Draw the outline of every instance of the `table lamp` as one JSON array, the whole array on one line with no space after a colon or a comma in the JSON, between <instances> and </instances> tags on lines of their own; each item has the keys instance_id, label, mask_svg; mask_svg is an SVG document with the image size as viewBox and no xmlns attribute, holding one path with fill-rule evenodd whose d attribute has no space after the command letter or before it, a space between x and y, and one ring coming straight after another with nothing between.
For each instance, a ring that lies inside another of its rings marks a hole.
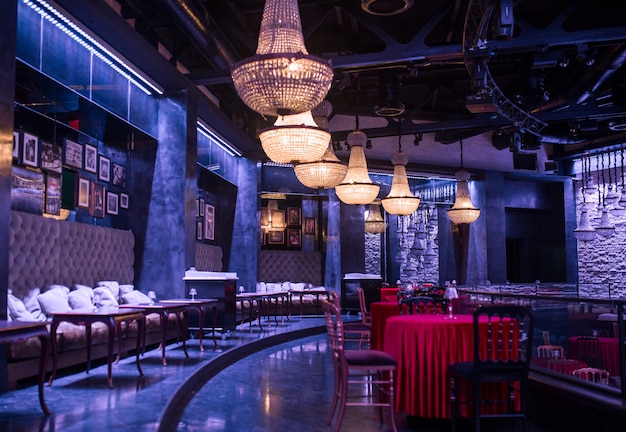
<instances>
[{"instance_id":1,"label":"table lamp","mask_svg":"<svg viewBox=\"0 0 626 432\"><path fill-rule=\"evenodd\" d=\"M191 288L189 291L189 295L190 295L192 300L195 300L195 296L197 295L197 290L195 288Z\"/></svg>"},{"instance_id":2,"label":"table lamp","mask_svg":"<svg viewBox=\"0 0 626 432\"><path fill-rule=\"evenodd\" d=\"M458 299L458 293L455 286L450 285L446 289L444 293L444 299L445 297L448 301L448 315L447 319L454 319L453 312L453 307L452 303L453 299Z\"/></svg>"}]
</instances>

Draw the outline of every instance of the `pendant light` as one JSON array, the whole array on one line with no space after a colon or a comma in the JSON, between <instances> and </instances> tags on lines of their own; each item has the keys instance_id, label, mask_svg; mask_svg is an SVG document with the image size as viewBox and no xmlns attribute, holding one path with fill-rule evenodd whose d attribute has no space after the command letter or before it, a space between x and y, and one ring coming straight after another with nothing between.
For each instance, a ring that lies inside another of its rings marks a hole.
<instances>
[{"instance_id":1,"label":"pendant light","mask_svg":"<svg viewBox=\"0 0 626 432\"><path fill-rule=\"evenodd\" d=\"M612 237L615 231L615 226L610 223L608 211L605 200L605 194L600 194L600 188L598 187L599 194L598 198L602 205L601 210L601 218L599 224L595 228L596 232L603 237L606 238ZM602 184L604 190L606 188L604 170L604 154L602 154L602 160L601 158L602 168Z\"/></svg>"},{"instance_id":2,"label":"pendant light","mask_svg":"<svg viewBox=\"0 0 626 432\"><path fill-rule=\"evenodd\" d=\"M343 203L355 205L362 204L368 204L375 200L380 190L380 185L373 182L369 176L364 150L364 147L367 141L367 135L359 129L359 123L358 112L359 100L358 96L360 89L357 81L357 100L356 129L348 134L347 141L350 147L350 153L348 165L348 170L345 178L335 189L337 196Z\"/></svg>"},{"instance_id":3,"label":"pendant light","mask_svg":"<svg viewBox=\"0 0 626 432\"><path fill-rule=\"evenodd\" d=\"M416 211L420 203L420 199L414 196L411 191L409 185L405 167L408 162L408 156L402 151L401 142L401 122L398 118L398 151L392 157L391 161L394 167L391 190L387 196L381 200L384 208L388 213L396 215L409 215Z\"/></svg>"},{"instance_id":4,"label":"pendant light","mask_svg":"<svg viewBox=\"0 0 626 432\"><path fill-rule=\"evenodd\" d=\"M328 61L308 54L305 46L297 0L266 0L261 23L256 54L233 65L231 75L236 91L245 104L253 110L263 115L278 116L295 114L310 111L322 101L330 89L333 77L333 69Z\"/></svg>"},{"instance_id":5,"label":"pendant light","mask_svg":"<svg viewBox=\"0 0 626 432\"><path fill-rule=\"evenodd\" d=\"M611 173L611 153L613 152L608 152L608 179L609 177L608 186L608 191L604 197L604 202L610 205L614 204L620 199L620 195L617 191L617 177L614 184ZM615 161L615 156L614 159L614 169L616 164Z\"/></svg>"},{"instance_id":6,"label":"pendant light","mask_svg":"<svg viewBox=\"0 0 626 432\"><path fill-rule=\"evenodd\" d=\"M574 231L574 235L577 240L587 242L595 239L596 235L596 231L591 224L589 219L588 212L587 208L582 208L578 225Z\"/></svg>"},{"instance_id":7,"label":"pendant light","mask_svg":"<svg viewBox=\"0 0 626 432\"><path fill-rule=\"evenodd\" d=\"M622 209L626 210L626 190L624 178L624 147L622 146L620 150L621 168L620 173L621 171L621 195L618 204ZM624 214L620 214L620 216L622 215Z\"/></svg>"},{"instance_id":8,"label":"pendant light","mask_svg":"<svg viewBox=\"0 0 626 432\"><path fill-rule=\"evenodd\" d=\"M451 222L458 224L467 224L475 222L480 215L480 209L476 208L472 203L469 191L468 184L470 177L470 173L463 169L463 142L461 138L460 143L460 170L456 172L455 176L457 181L456 199L452 208L447 210L447 215Z\"/></svg>"},{"instance_id":9,"label":"pendant light","mask_svg":"<svg viewBox=\"0 0 626 432\"><path fill-rule=\"evenodd\" d=\"M388 225L383 218L380 211L380 205L378 201L369 204L368 209L368 213L364 222L364 226L365 232L372 234L377 234L384 233Z\"/></svg>"},{"instance_id":10,"label":"pendant light","mask_svg":"<svg viewBox=\"0 0 626 432\"><path fill-rule=\"evenodd\" d=\"M326 189L333 188L340 184L346 176L347 170L347 165L338 158L335 154L329 138L326 151L319 160L308 162L295 164L294 169L295 175L302 184L313 189ZM328 131L328 118L332 111L332 106L329 101L325 100L311 111L314 120L320 128Z\"/></svg>"}]
</instances>

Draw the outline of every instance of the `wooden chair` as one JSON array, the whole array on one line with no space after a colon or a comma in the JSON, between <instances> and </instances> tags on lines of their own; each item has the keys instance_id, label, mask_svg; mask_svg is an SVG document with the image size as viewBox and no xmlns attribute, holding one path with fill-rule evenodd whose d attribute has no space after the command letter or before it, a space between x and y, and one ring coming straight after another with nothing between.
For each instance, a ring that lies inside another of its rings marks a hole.
<instances>
[{"instance_id":1,"label":"wooden chair","mask_svg":"<svg viewBox=\"0 0 626 432\"><path fill-rule=\"evenodd\" d=\"M370 313L367 309L365 298L365 293L362 287L357 287L357 294L359 301L360 310L362 321L365 324L371 324L371 315Z\"/></svg>"},{"instance_id":2,"label":"wooden chair","mask_svg":"<svg viewBox=\"0 0 626 432\"><path fill-rule=\"evenodd\" d=\"M600 353L600 345L598 337L582 336L576 337L577 358L581 359L591 367L596 368L602 368L602 359Z\"/></svg>"},{"instance_id":3,"label":"wooden chair","mask_svg":"<svg viewBox=\"0 0 626 432\"><path fill-rule=\"evenodd\" d=\"M529 349L532 345L534 318L530 308L516 305L493 305L476 308L473 315L474 357L472 361L455 363L449 367L451 391L452 432L456 431L456 419L460 415L459 404L466 404L474 407L473 417L469 411L467 417L474 422L476 432L481 431L481 420L485 418L520 418L523 423L524 431L528 431L526 412L526 397L528 390L528 374L531 355ZM507 386L507 390L501 399L494 394L485 394L483 383L500 383ZM498 410L486 412L482 408L491 407L497 405ZM519 399L519 410L516 405L516 395ZM460 399L463 391L465 398ZM527 337L521 337L523 332Z\"/></svg>"},{"instance_id":4,"label":"wooden chair","mask_svg":"<svg viewBox=\"0 0 626 432\"><path fill-rule=\"evenodd\" d=\"M393 431L397 431L395 420L395 408L394 375L396 367L396 361L388 354L382 351L366 349L350 350L344 348L345 335L344 326L339 308L334 303L324 300L322 305L332 354L334 370L334 381L333 398L329 414L327 418L327 425L331 425L338 407L339 409L333 430L338 431L341 426L346 406L374 406L379 408L380 422L383 422L383 407L388 407ZM358 395L354 394L354 388L368 389L372 386L376 387L378 391ZM351 393L350 389L351 385L353 389Z\"/></svg>"},{"instance_id":5,"label":"wooden chair","mask_svg":"<svg viewBox=\"0 0 626 432\"><path fill-rule=\"evenodd\" d=\"M552 345L548 344L546 345L541 345L537 346L537 357L542 358L564 358L564 348L559 345ZM555 355L556 352L559 355Z\"/></svg>"},{"instance_id":6,"label":"wooden chair","mask_svg":"<svg viewBox=\"0 0 626 432\"><path fill-rule=\"evenodd\" d=\"M364 322L363 318L359 322L345 322L344 325L345 341L358 341L360 348L369 348L371 343L371 337L372 327L370 322ZM331 292L331 300L335 306L341 310L340 301L339 297L335 292Z\"/></svg>"},{"instance_id":7,"label":"wooden chair","mask_svg":"<svg viewBox=\"0 0 626 432\"><path fill-rule=\"evenodd\" d=\"M581 368L573 371L574 376L583 380L596 383L607 384L609 383L609 372L606 370L590 367L585 368Z\"/></svg>"},{"instance_id":8,"label":"wooden chair","mask_svg":"<svg viewBox=\"0 0 626 432\"><path fill-rule=\"evenodd\" d=\"M428 314L441 313L441 310L437 311L435 307L434 299L432 297L424 296L416 296L414 297L403 298L400 302L399 305L401 315Z\"/></svg>"}]
</instances>

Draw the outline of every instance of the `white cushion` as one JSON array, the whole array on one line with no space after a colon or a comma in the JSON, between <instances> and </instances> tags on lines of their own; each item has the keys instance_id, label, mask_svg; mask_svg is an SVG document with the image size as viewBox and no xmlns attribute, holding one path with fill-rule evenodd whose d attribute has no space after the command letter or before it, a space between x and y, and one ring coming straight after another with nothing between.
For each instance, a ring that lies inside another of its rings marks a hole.
<instances>
[{"instance_id":1,"label":"white cushion","mask_svg":"<svg viewBox=\"0 0 626 432\"><path fill-rule=\"evenodd\" d=\"M256 292L266 292L266 283L264 282L257 282L256 285Z\"/></svg>"},{"instance_id":2,"label":"white cushion","mask_svg":"<svg viewBox=\"0 0 626 432\"><path fill-rule=\"evenodd\" d=\"M8 306L9 317L13 320L20 321L36 321L35 317L27 310L23 302L18 298L11 294L8 294L7 298L8 302L7 306Z\"/></svg>"},{"instance_id":3,"label":"white cushion","mask_svg":"<svg viewBox=\"0 0 626 432\"><path fill-rule=\"evenodd\" d=\"M77 290L71 291L68 295L68 301L72 309L93 309L93 289L89 287L85 286Z\"/></svg>"},{"instance_id":4,"label":"white cushion","mask_svg":"<svg viewBox=\"0 0 626 432\"><path fill-rule=\"evenodd\" d=\"M120 298L124 295L135 290L134 285L130 284L120 284L119 287L119 296Z\"/></svg>"},{"instance_id":5,"label":"white cushion","mask_svg":"<svg viewBox=\"0 0 626 432\"><path fill-rule=\"evenodd\" d=\"M113 307L117 307L119 304L116 298L108 287L104 286L99 286L94 289L94 306L99 309Z\"/></svg>"},{"instance_id":6,"label":"white cushion","mask_svg":"<svg viewBox=\"0 0 626 432\"><path fill-rule=\"evenodd\" d=\"M282 284L278 283L266 283L266 292L280 292L282 288Z\"/></svg>"},{"instance_id":7,"label":"white cushion","mask_svg":"<svg viewBox=\"0 0 626 432\"><path fill-rule=\"evenodd\" d=\"M34 288L27 291L22 300L27 310L34 316L36 321L46 321L47 317L42 310L37 297L41 292L40 288Z\"/></svg>"},{"instance_id":8,"label":"white cushion","mask_svg":"<svg viewBox=\"0 0 626 432\"><path fill-rule=\"evenodd\" d=\"M70 292L70 288L64 285L56 284L51 284L49 285L48 285L43 289L40 291L43 293L51 290L58 289L64 290L66 294Z\"/></svg>"},{"instance_id":9,"label":"white cushion","mask_svg":"<svg viewBox=\"0 0 626 432\"><path fill-rule=\"evenodd\" d=\"M68 296L69 288L62 286L57 286L57 287L50 289L45 292L38 295L37 298L42 310L46 315L50 315L56 312L63 312L72 311L68 301Z\"/></svg>"},{"instance_id":10,"label":"white cushion","mask_svg":"<svg viewBox=\"0 0 626 432\"><path fill-rule=\"evenodd\" d=\"M291 283L290 286L290 290L293 291L303 291L305 288L305 283Z\"/></svg>"},{"instance_id":11,"label":"white cushion","mask_svg":"<svg viewBox=\"0 0 626 432\"><path fill-rule=\"evenodd\" d=\"M120 295L120 287L118 282L116 281L100 281L97 283L97 287L101 286L105 286L106 287L110 290L116 300Z\"/></svg>"},{"instance_id":12,"label":"white cushion","mask_svg":"<svg viewBox=\"0 0 626 432\"><path fill-rule=\"evenodd\" d=\"M134 290L123 295L120 299L121 303L128 304L152 304L153 302L147 295L138 290Z\"/></svg>"},{"instance_id":13,"label":"white cushion","mask_svg":"<svg viewBox=\"0 0 626 432\"><path fill-rule=\"evenodd\" d=\"M290 286L291 282L287 281L286 281L282 283L281 289L280 291L284 292L288 292L290 290Z\"/></svg>"}]
</instances>

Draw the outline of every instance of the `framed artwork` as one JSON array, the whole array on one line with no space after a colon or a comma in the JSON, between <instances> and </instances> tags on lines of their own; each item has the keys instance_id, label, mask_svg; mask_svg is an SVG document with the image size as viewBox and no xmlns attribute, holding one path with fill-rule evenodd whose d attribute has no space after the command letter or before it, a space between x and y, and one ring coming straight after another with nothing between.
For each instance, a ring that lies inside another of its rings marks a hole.
<instances>
[{"instance_id":1,"label":"framed artwork","mask_svg":"<svg viewBox=\"0 0 626 432\"><path fill-rule=\"evenodd\" d=\"M310 217L305 217L304 220L304 235L315 235L316 229L316 218Z\"/></svg>"},{"instance_id":2,"label":"framed artwork","mask_svg":"<svg viewBox=\"0 0 626 432\"><path fill-rule=\"evenodd\" d=\"M196 213L195 211L196 217L198 217L200 216L199 205L199 199L196 199L195 201L196 209Z\"/></svg>"},{"instance_id":3,"label":"framed artwork","mask_svg":"<svg viewBox=\"0 0 626 432\"><path fill-rule=\"evenodd\" d=\"M113 177L112 181L113 185L123 188L125 188L125 178L126 176L125 167L119 164L115 163L114 162L112 166L113 168Z\"/></svg>"},{"instance_id":4,"label":"framed artwork","mask_svg":"<svg viewBox=\"0 0 626 432\"><path fill-rule=\"evenodd\" d=\"M110 159L106 157L100 155L99 157L98 178L103 181L109 182L110 180Z\"/></svg>"},{"instance_id":5,"label":"framed artwork","mask_svg":"<svg viewBox=\"0 0 626 432\"><path fill-rule=\"evenodd\" d=\"M288 247L300 247L301 245L301 233L300 229L289 229L287 230L288 240Z\"/></svg>"},{"instance_id":6,"label":"framed artwork","mask_svg":"<svg viewBox=\"0 0 626 432\"><path fill-rule=\"evenodd\" d=\"M119 195L116 193L112 193L114 192L107 191L106 210L107 214L118 215L119 211Z\"/></svg>"},{"instance_id":7,"label":"framed artwork","mask_svg":"<svg viewBox=\"0 0 626 432\"><path fill-rule=\"evenodd\" d=\"M284 230L280 230L282 231L269 231L267 235L268 236L267 243L270 244L280 245L284 244Z\"/></svg>"},{"instance_id":8,"label":"framed artwork","mask_svg":"<svg viewBox=\"0 0 626 432\"><path fill-rule=\"evenodd\" d=\"M104 214L105 206L104 208L105 186L101 185L91 181L91 198L90 213L93 217L104 218Z\"/></svg>"},{"instance_id":9,"label":"framed artwork","mask_svg":"<svg viewBox=\"0 0 626 432\"><path fill-rule=\"evenodd\" d=\"M59 144L43 141L41 143L41 168L45 170L60 173L62 172L62 148Z\"/></svg>"},{"instance_id":10,"label":"framed artwork","mask_svg":"<svg viewBox=\"0 0 626 432\"><path fill-rule=\"evenodd\" d=\"M97 171L97 148L94 146L85 143L84 164L84 169L89 172L96 173Z\"/></svg>"},{"instance_id":11,"label":"framed artwork","mask_svg":"<svg viewBox=\"0 0 626 432\"><path fill-rule=\"evenodd\" d=\"M301 209L297 207L290 207L287 209L288 215L288 225L301 225Z\"/></svg>"},{"instance_id":12,"label":"framed artwork","mask_svg":"<svg viewBox=\"0 0 626 432\"><path fill-rule=\"evenodd\" d=\"M196 232L196 239L199 240L203 240L203 225L201 221L197 221Z\"/></svg>"},{"instance_id":13,"label":"framed artwork","mask_svg":"<svg viewBox=\"0 0 626 432\"><path fill-rule=\"evenodd\" d=\"M129 207L129 195L125 193L120 193L120 208L124 209L128 209Z\"/></svg>"},{"instance_id":14,"label":"framed artwork","mask_svg":"<svg viewBox=\"0 0 626 432\"><path fill-rule=\"evenodd\" d=\"M205 203L205 239L214 240L214 232L215 226L214 228L215 218L215 210L214 206Z\"/></svg>"},{"instance_id":15,"label":"framed artwork","mask_svg":"<svg viewBox=\"0 0 626 432\"><path fill-rule=\"evenodd\" d=\"M203 217L205 214L205 200L202 198L200 198L199 209L199 216Z\"/></svg>"},{"instance_id":16,"label":"framed artwork","mask_svg":"<svg viewBox=\"0 0 626 432\"><path fill-rule=\"evenodd\" d=\"M28 133L24 132L23 136L22 155L22 164L34 167L38 167L39 163L39 141L38 137Z\"/></svg>"},{"instance_id":17,"label":"framed artwork","mask_svg":"<svg viewBox=\"0 0 626 432\"><path fill-rule=\"evenodd\" d=\"M83 169L83 146L80 144L65 138L64 161L65 165L79 169Z\"/></svg>"},{"instance_id":18,"label":"framed artwork","mask_svg":"<svg viewBox=\"0 0 626 432\"><path fill-rule=\"evenodd\" d=\"M260 226L263 227L268 227L270 223L270 211L269 209L264 207L265 208L261 208L260 221Z\"/></svg>"},{"instance_id":19,"label":"framed artwork","mask_svg":"<svg viewBox=\"0 0 626 432\"><path fill-rule=\"evenodd\" d=\"M12 156L15 160L19 158L20 140L20 133L17 131L13 131L13 143Z\"/></svg>"},{"instance_id":20,"label":"framed artwork","mask_svg":"<svg viewBox=\"0 0 626 432\"><path fill-rule=\"evenodd\" d=\"M285 211L283 210L272 210L271 212L270 227L273 228L279 228L281 229L285 227Z\"/></svg>"},{"instance_id":21,"label":"framed artwork","mask_svg":"<svg viewBox=\"0 0 626 432\"><path fill-rule=\"evenodd\" d=\"M90 209L90 201L91 183L89 179L81 177L80 176L78 180L77 206L81 208Z\"/></svg>"},{"instance_id":22,"label":"framed artwork","mask_svg":"<svg viewBox=\"0 0 626 432\"><path fill-rule=\"evenodd\" d=\"M48 174L46 177L45 206L45 213L53 215L59 215L61 207L61 177L57 175Z\"/></svg>"},{"instance_id":23,"label":"framed artwork","mask_svg":"<svg viewBox=\"0 0 626 432\"><path fill-rule=\"evenodd\" d=\"M266 244L266 234L264 230L262 228L260 231L260 243L262 246Z\"/></svg>"},{"instance_id":24,"label":"framed artwork","mask_svg":"<svg viewBox=\"0 0 626 432\"><path fill-rule=\"evenodd\" d=\"M44 193L44 174L16 166L11 167L11 190L10 195L11 209L33 214L41 215L43 211Z\"/></svg>"}]
</instances>

